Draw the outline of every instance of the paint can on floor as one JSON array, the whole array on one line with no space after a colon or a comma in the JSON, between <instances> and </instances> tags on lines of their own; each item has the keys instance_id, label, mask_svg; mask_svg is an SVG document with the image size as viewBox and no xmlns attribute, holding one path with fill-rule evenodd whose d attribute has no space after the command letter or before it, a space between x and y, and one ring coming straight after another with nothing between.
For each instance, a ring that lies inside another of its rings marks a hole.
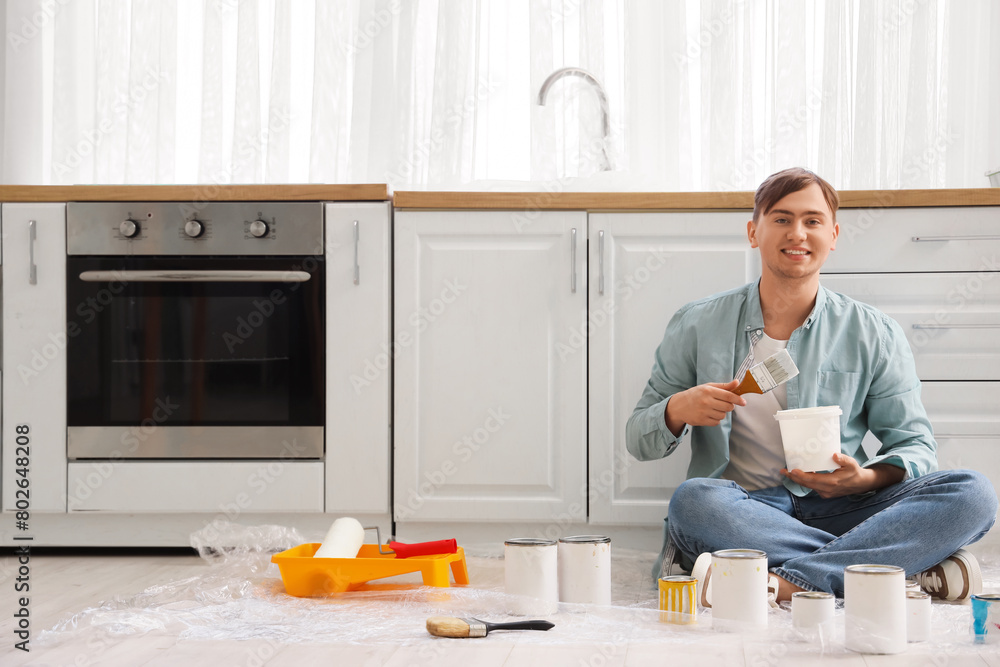
<instances>
[{"instance_id":1,"label":"paint can on floor","mask_svg":"<svg viewBox=\"0 0 1000 667\"><path fill-rule=\"evenodd\" d=\"M816 591L800 591L792 594L791 601L792 624L796 629L808 631L816 631L820 626L833 618L835 609L835 596L829 593Z\"/></svg>"},{"instance_id":2,"label":"paint can on floor","mask_svg":"<svg viewBox=\"0 0 1000 667\"><path fill-rule=\"evenodd\" d=\"M974 641L978 644L991 644L1000 643L1000 594L994 593L985 593L977 595L973 595L971 599Z\"/></svg>"},{"instance_id":3,"label":"paint can on floor","mask_svg":"<svg viewBox=\"0 0 1000 667\"><path fill-rule=\"evenodd\" d=\"M766 553L760 550L742 549L730 549L713 552L711 565L712 607L713 628L725 631L737 631L755 627L766 627L768 610L767 595L767 584L768 574Z\"/></svg>"},{"instance_id":4,"label":"paint can on floor","mask_svg":"<svg viewBox=\"0 0 1000 667\"><path fill-rule=\"evenodd\" d=\"M558 544L558 560L559 600L563 602L611 605L611 541L609 537L594 535L580 535L561 538Z\"/></svg>"},{"instance_id":5,"label":"paint can on floor","mask_svg":"<svg viewBox=\"0 0 1000 667\"><path fill-rule=\"evenodd\" d=\"M907 590L906 595L907 629L907 642L920 642L925 641L929 638L931 631L931 599L928 593L918 590Z\"/></svg>"},{"instance_id":6,"label":"paint can on floor","mask_svg":"<svg viewBox=\"0 0 1000 667\"><path fill-rule=\"evenodd\" d=\"M558 612L558 587L557 546L555 540L528 538L518 538L505 541L504 557L505 575L505 590L508 595L515 596L511 602L512 613L523 615L549 615Z\"/></svg>"},{"instance_id":7,"label":"paint can on floor","mask_svg":"<svg viewBox=\"0 0 1000 667\"><path fill-rule=\"evenodd\" d=\"M690 576L669 576L658 579L659 597L660 621L675 624L695 624L697 608L696 595L697 579Z\"/></svg>"},{"instance_id":8,"label":"paint can on floor","mask_svg":"<svg viewBox=\"0 0 1000 667\"><path fill-rule=\"evenodd\" d=\"M845 648L861 653L874 654L895 654L905 650L907 641L905 580L905 571L897 566L874 564L860 564L846 567L844 572L845 604Z\"/></svg>"}]
</instances>

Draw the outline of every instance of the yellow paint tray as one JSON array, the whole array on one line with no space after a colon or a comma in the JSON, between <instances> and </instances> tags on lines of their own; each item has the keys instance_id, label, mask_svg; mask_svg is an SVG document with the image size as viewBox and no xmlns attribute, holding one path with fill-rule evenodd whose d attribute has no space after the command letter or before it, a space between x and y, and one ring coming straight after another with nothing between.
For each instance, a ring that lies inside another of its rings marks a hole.
<instances>
[{"instance_id":1,"label":"yellow paint tray","mask_svg":"<svg viewBox=\"0 0 1000 667\"><path fill-rule=\"evenodd\" d=\"M465 585L469 583L467 566L463 548L458 546L456 553L438 554L400 558L391 553L380 553L379 544L363 544L356 558L313 558L321 543L306 543L273 555L270 562L277 564L287 593L297 597L321 596L359 589L371 580L421 571L424 585L438 587L450 587L449 567L457 585Z\"/></svg>"}]
</instances>

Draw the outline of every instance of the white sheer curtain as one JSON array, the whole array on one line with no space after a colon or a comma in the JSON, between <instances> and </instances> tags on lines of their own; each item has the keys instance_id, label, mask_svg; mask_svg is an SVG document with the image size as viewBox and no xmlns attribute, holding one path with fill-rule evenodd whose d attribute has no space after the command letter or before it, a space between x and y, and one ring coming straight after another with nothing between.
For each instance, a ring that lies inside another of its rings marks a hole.
<instances>
[{"instance_id":1,"label":"white sheer curtain","mask_svg":"<svg viewBox=\"0 0 1000 667\"><path fill-rule=\"evenodd\" d=\"M985 169L1000 166L1000 97L1000 3L981 0L313 0L6 0L4 183L74 183L387 182L395 188L488 188L492 187L693 190L752 189L772 171L794 164L814 168L840 188L985 187ZM611 132L605 145L597 93L583 78L569 77L554 83L544 106L537 105L538 90L548 75L563 66L591 71L608 93ZM600 172L604 149L609 153L614 171Z\"/></svg>"},{"instance_id":2,"label":"white sheer curtain","mask_svg":"<svg viewBox=\"0 0 1000 667\"><path fill-rule=\"evenodd\" d=\"M768 174L794 164L814 169L841 189L987 187L986 169L1000 164L1000 130L997 123L1000 82L1000 3L983 0L833 0L810 2L799 0L744 1L712 0L663 3L656 0L631 0L627 5L627 102L626 121L629 169L672 190L753 189Z\"/></svg>"}]
</instances>

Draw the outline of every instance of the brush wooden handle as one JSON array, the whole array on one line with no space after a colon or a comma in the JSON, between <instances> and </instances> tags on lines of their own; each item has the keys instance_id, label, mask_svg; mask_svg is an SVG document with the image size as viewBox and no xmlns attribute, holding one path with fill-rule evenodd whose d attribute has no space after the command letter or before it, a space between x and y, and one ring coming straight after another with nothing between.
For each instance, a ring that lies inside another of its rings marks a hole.
<instances>
[{"instance_id":1,"label":"brush wooden handle","mask_svg":"<svg viewBox=\"0 0 1000 667\"><path fill-rule=\"evenodd\" d=\"M762 394L761 388L754 379L751 373L747 371L743 379L738 387L732 392L738 395L748 394L746 393Z\"/></svg>"},{"instance_id":2,"label":"brush wooden handle","mask_svg":"<svg viewBox=\"0 0 1000 667\"><path fill-rule=\"evenodd\" d=\"M487 631L499 629L514 630L533 630L546 631L554 627L553 623L543 620L529 620L525 621L502 623L486 623Z\"/></svg>"},{"instance_id":3,"label":"brush wooden handle","mask_svg":"<svg viewBox=\"0 0 1000 667\"><path fill-rule=\"evenodd\" d=\"M391 550L395 552L396 558L400 559L405 558L425 555L442 554L452 554L457 552L457 540L453 538L451 539L409 544L392 541L388 545Z\"/></svg>"}]
</instances>

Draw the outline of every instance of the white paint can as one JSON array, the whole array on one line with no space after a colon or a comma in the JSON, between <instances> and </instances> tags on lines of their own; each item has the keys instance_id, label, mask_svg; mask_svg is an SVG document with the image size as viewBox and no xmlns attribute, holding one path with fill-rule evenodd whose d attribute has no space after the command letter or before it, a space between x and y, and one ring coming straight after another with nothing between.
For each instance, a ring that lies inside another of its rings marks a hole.
<instances>
[{"instance_id":1,"label":"white paint can","mask_svg":"<svg viewBox=\"0 0 1000 667\"><path fill-rule=\"evenodd\" d=\"M905 574L902 568L890 565L868 564L846 566L844 575L845 589L845 648L861 653L880 654L895 654L905 650L907 641Z\"/></svg>"},{"instance_id":2,"label":"white paint can","mask_svg":"<svg viewBox=\"0 0 1000 667\"><path fill-rule=\"evenodd\" d=\"M611 541L609 537L593 535L581 535L561 538L558 545L559 587L559 600L563 602L611 605Z\"/></svg>"},{"instance_id":3,"label":"white paint can","mask_svg":"<svg viewBox=\"0 0 1000 667\"><path fill-rule=\"evenodd\" d=\"M930 595L922 591L907 591L906 592L906 614L907 642L920 642L925 641L930 637L931 629L931 600Z\"/></svg>"},{"instance_id":4,"label":"white paint can","mask_svg":"<svg viewBox=\"0 0 1000 667\"><path fill-rule=\"evenodd\" d=\"M791 607L793 627L797 629L808 631L816 631L820 626L833 618L835 609L835 598L833 594L814 591L800 591L792 594L791 601Z\"/></svg>"},{"instance_id":5,"label":"white paint can","mask_svg":"<svg viewBox=\"0 0 1000 667\"><path fill-rule=\"evenodd\" d=\"M505 541L504 557L505 575L505 592L513 597L510 603L512 613L523 615L549 615L558 612L558 570L557 561L558 553L555 540L550 540L531 538L518 538Z\"/></svg>"},{"instance_id":6,"label":"white paint can","mask_svg":"<svg viewBox=\"0 0 1000 667\"><path fill-rule=\"evenodd\" d=\"M713 552L712 557L711 572L713 628L726 631L737 631L755 627L766 627L768 614L767 587L768 574L766 553L758 550L744 549L731 549Z\"/></svg>"}]
</instances>

